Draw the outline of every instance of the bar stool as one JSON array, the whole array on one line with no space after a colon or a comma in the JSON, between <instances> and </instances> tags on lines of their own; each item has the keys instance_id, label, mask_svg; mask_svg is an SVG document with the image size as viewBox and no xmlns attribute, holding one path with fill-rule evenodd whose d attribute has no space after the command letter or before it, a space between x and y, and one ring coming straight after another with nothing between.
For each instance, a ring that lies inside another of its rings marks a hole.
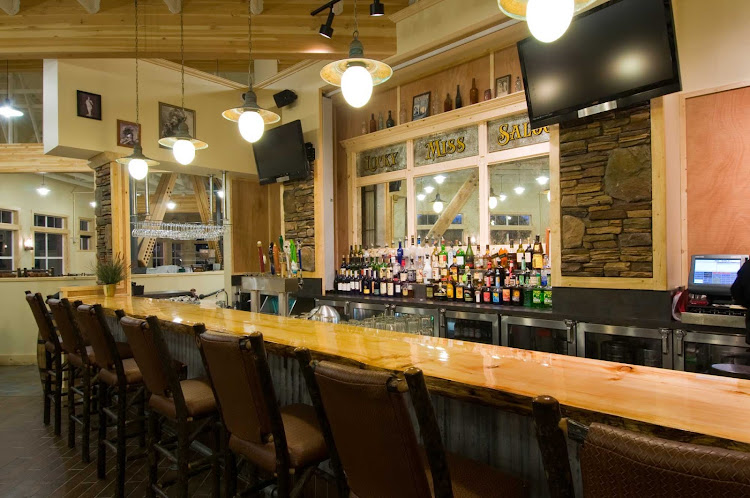
<instances>
[{"instance_id":1,"label":"bar stool","mask_svg":"<svg viewBox=\"0 0 750 498\"><path fill-rule=\"evenodd\" d=\"M345 484L358 498L391 498L504 497L528 496L523 481L489 466L445 452L437 421L421 369L410 368L398 376L388 372L358 369L325 361L312 361L309 350L297 349L296 354L317 412L332 455L332 462L340 482L340 494ZM420 448L406 401L408 392L415 411L425 449ZM340 460L343 471L337 470L334 455Z\"/></svg>"},{"instance_id":2,"label":"bar stool","mask_svg":"<svg viewBox=\"0 0 750 498\"><path fill-rule=\"evenodd\" d=\"M63 363L61 342L49 313L44 302L44 299L40 293L33 294L29 291L25 291L25 297L30 307L38 327L40 336L44 342L45 352L45 378L43 392L43 419L45 425L49 425L51 417L51 404L54 403L55 409L54 434L59 436L61 432L62 410L62 393L63 373L68 367ZM54 390L52 385L54 378Z\"/></svg>"},{"instance_id":3,"label":"bar stool","mask_svg":"<svg viewBox=\"0 0 750 498\"><path fill-rule=\"evenodd\" d=\"M225 447L225 482L226 496L235 496L237 480L237 456L241 457L263 471L277 476L249 487L243 493L257 492L273 483L277 484L278 496L283 498L300 496L307 482L319 464L328 458L328 452L313 406L301 404L288 405L280 408L274 390L263 341L263 335L257 332L243 337L197 331L196 338L206 370L209 374L225 427L228 433L228 443ZM292 476L296 482L292 488Z\"/></svg>"},{"instance_id":4,"label":"bar stool","mask_svg":"<svg viewBox=\"0 0 750 498\"><path fill-rule=\"evenodd\" d=\"M208 381L200 378L181 380L176 363L172 358L161 331L157 318L152 316L144 320L128 317L121 311L117 311L121 326L133 350L134 356L143 374L143 379L150 394L148 428L149 482L147 496L152 497L156 495L167 497L166 487L174 484L178 498L187 498L189 478L209 468L213 476L213 496L218 498L220 493L220 463L221 427L213 391ZM159 484L158 475L159 455L177 466L177 479L164 479ZM210 449L197 439L206 432L212 433L215 450ZM176 430L176 437L163 437L162 422L169 422ZM191 460L191 450L201 455L198 459ZM199 333L206 329L200 324L194 328Z\"/></svg>"},{"instance_id":5,"label":"bar stool","mask_svg":"<svg viewBox=\"0 0 750 498\"><path fill-rule=\"evenodd\" d=\"M586 427L572 420L562 418L558 401L549 396L538 396L531 402L536 429L551 498L571 498L575 496L571 471L568 458L567 437L581 443L580 460L584 498L689 498L750 496L750 454L723 449L667 440L596 423Z\"/></svg>"},{"instance_id":6,"label":"bar stool","mask_svg":"<svg viewBox=\"0 0 750 498\"><path fill-rule=\"evenodd\" d=\"M97 369L93 362L93 348L86 345L79 328L73 316L73 308L68 299L58 299L48 298L47 302L62 338L61 347L67 356L69 367L67 398L68 410L68 448L74 448L76 425L81 425L82 430L81 441L82 461L88 463L90 459L89 448L91 423L92 379L96 380L95 375ZM76 405L82 405L82 414L77 414ZM72 306L80 306L81 302L77 301ZM76 396L80 397L80 402L76 402Z\"/></svg>"},{"instance_id":7,"label":"bar stool","mask_svg":"<svg viewBox=\"0 0 750 498\"><path fill-rule=\"evenodd\" d=\"M93 362L100 369L98 375L98 427L97 450L97 474L100 479L106 478L106 469L107 447L116 453L116 481L115 492L117 498L125 497L125 473L127 461L144 456L143 454L127 454L127 439L138 437L139 447L145 447L145 392L142 375L127 344L116 342L109 328L101 305L79 305L74 315L82 333L90 341L93 352ZM117 429L113 440L108 438L108 428L113 426ZM129 414L130 408L135 408L136 412L135 416ZM137 428L128 432L129 427Z\"/></svg>"}]
</instances>

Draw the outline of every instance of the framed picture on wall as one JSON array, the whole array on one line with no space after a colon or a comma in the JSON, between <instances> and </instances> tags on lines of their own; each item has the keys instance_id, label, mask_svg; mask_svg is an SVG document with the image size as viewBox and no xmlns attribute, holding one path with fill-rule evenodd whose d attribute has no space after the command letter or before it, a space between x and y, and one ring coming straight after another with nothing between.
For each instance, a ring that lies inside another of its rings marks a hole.
<instances>
[{"instance_id":1,"label":"framed picture on wall","mask_svg":"<svg viewBox=\"0 0 750 498\"><path fill-rule=\"evenodd\" d=\"M95 94L88 92L77 90L77 116L91 119L100 120L102 119L102 106L101 95Z\"/></svg>"},{"instance_id":2,"label":"framed picture on wall","mask_svg":"<svg viewBox=\"0 0 750 498\"><path fill-rule=\"evenodd\" d=\"M426 117L429 115L430 101L430 91L413 97L413 101L412 122Z\"/></svg>"},{"instance_id":3,"label":"framed picture on wall","mask_svg":"<svg viewBox=\"0 0 750 498\"><path fill-rule=\"evenodd\" d=\"M189 133L191 137L196 137L196 112L193 110L159 102L159 139L175 135L180 124L184 121L187 125Z\"/></svg>"},{"instance_id":4,"label":"framed picture on wall","mask_svg":"<svg viewBox=\"0 0 750 498\"><path fill-rule=\"evenodd\" d=\"M510 94L510 83L511 75L509 74L501 77L496 78L495 97L498 97Z\"/></svg>"},{"instance_id":5,"label":"framed picture on wall","mask_svg":"<svg viewBox=\"0 0 750 498\"><path fill-rule=\"evenodd\" d=\"M141 131L140 124L117 119L117 145L119 146L133 148L135 145L140 143Z\"/></svg>"}]
</instances>

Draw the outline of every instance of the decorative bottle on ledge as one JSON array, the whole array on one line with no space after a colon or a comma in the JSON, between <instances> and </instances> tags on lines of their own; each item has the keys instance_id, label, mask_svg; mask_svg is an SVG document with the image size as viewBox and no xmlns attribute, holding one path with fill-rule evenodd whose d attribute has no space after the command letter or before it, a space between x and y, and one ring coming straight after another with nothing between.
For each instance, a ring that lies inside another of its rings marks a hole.
<instances>
[{"instance_id":1,"label":"decorative bottle on ledge","mask_svg":"<svg viewBox=\"0 0 750 498\"><path fill-rule=\"evenodd\" d=\"M447 94L444 103L443 108L444 106L444 112L451 111L453 108L453 103L451 98L449 94Z\"/></svg>"},{"instance_id":2,"label":"decorative bottle on ledge","mask_svg":"<svg viewBox=\"0 0 750 498\"><path fill-rule=\"evenodd\" d=\"M361 130L362 135L367 134L368 132L368 126L365 120L364 122L363 120Z\"/></svg>"},{"instance_id":3,"label":"decorative bottle on ledge","mask_svg":"<svg viewBox=\"0 0 750 498\"><path fill-rule=\"evenodd\" d=\"M455 100L455 108L458 109L462 107L462 99L460 93L460 85L457 85L457 88Z\"/></svg>"},{"instance_id":4,"label":"decorative bottle on ledge","mask_svg":"<svg viewBox=\"0 0 750 498\"><path fill-rule=\"evenodd\" d=\"M522 82L520 76L517 76L515 83L515 90L516 92L524 90L523 89Z\"/></svg>"},{"instance_id":5,"label":"decorative bottle on ledge","mask_svg":"<svg viewBox=\"0 0 750 498\"><path fill-rule=\"evenodd\" d=\"M369 124L369 130L370 132L374 132L377 131L377 125L374 114L373 112L371 115L371 118Z\"/></svg>"},{"instance_id":6,"label":"decorative bottle on ledge","mask_svg":"<svg viewBox=\"0 0 750 498\"><path fill-rule=\"evenodd\" d=\"M380 130L384 129L385 125L384 124L383 113L381 112L383 111L379 112L378 121L378 130Z\"/></svg>"},{"instance_id":7,"label":"decorative bottle on ledge","mask_svg":"<svg viewBox=\"0 0 750 498\"><path fill-rule=\"evenodd\" d=\"M474 104L478 103L478 98L479 96L477 86L476 88L475 78L472 78L472 86L470 90L470 104Z\"/></svg>"},{"instance_id":8,"label":"decorative bottle on ledge","mask_svg":"<svg viewBox=\"0 0 750 498\"><path fill-rule=\"evenodd\" d=\"M386 122L386 128L390 128L395 126L395 121L393 120L391 110L389 110L388 113L388 118Z\"/></svg>"}]
</instances>

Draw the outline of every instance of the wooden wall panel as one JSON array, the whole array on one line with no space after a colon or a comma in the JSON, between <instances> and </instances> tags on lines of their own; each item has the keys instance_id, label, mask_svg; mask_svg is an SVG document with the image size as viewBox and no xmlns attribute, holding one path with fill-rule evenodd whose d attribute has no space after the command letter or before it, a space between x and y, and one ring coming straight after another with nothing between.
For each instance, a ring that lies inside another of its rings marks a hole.
<instances>
[{"instance_id":1,"label":"wooden wall panel","mask_svg":"<svg viewBox=\"0 0 750 498\"><path fill-rule=\"evenodd\" d=\"M688 256L699 254L750 254L750 158L750 86L738 89L686 99L685 107L686 133L687 203L687 222Z\"/></svg>"},{"instance_id":2,"label":"wooden wall panel","mask_svg":"<svg viewBox=\"0 0 750 498\"><path fill-rule=\"evenodd\" d=\"M280 216L280 203L271 204L271 195L269 195L270 186L261 186L257 179L234 178L231 184L232 255L234 273L256 272L260 271L257 254L257 241L259 240L263 243L264 251L267 251L269 242L269 225L270 213L276 212L276 217Z\"/></svg>"},{"instance_id":3,"label":"wooden wall panel","mask_svg":"<svg viewBox=\"0 0 750 498\"><path fill-rule=\"evenodd\" d=\"M490 73L490 58L486 56L456 66L419 80L401 85L401 105L406 107L407 115L407 121L411 121L411 108L414 96L430 91L431 106L437 97L439 114L443 112L443 103L448 93L455 107L456 86L460 85L461 95L464 107L469 105L469 92L472 85L472 78L476 78L476 84L479 91L479 100L483 100L483 93L489 87Z\"/></svg>"},{"instance_id":4,"label":"wooden wall panel","mask_svg":"<svg viewBox=\"0 0 750 498\"><path fill-rule=\"evenodd\" d=\"M505 75L510 74L510 91L511 93L515 91L515 83L517 76L522 78L520 62L516 46L514 45L494 53L494 79ZM495 84L493 79L492 84L493 96L495 96Z\"/></svg>"}]
</instances>

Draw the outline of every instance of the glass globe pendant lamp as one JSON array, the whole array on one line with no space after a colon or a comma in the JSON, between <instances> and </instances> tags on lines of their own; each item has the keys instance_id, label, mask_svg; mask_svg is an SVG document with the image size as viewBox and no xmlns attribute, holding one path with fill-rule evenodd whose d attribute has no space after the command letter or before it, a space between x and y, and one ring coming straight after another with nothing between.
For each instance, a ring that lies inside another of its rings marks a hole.
<instances>
[{"instance_id":1,"label":"glass globe pendant lamp","mask_svg":"<svg viewBox=\"0 0 750 498\"><path fill-rule=\"evenodd\" d=\"M253 144L262 138L266 124L273 124L280 121L281 117L277 113L260 107L257 102L257 97L252 88L253 66L251 37L252 31L252 16L250 0L248 0L248 55L249 59L248 70L248 91L243 94L243 102L241 106L225 110L221 115L226 119L230 121L237 122L240 133L243 139Z\"/></svg>"},{"instance_id":2,"label":"glass globe pendant lamp","mask_svg":"<svg viewBox=\"0 0 750 498\"><path fill-rule=\"evenodd\" d=\"M438 192L433 202L433 211L438 214L442 212L444 207L444 204Z\"/></svg>"},{"instance_id":3,"label":"glass globe pendant lamp","mask_svg":"<svg viewBox=\"0 0 750 498\"><path fill-rule=\"evenodd\" d=\"M361 108L368 102L372 94L373 87L383 83L392 76L393 71L390 66L380 61L365 58L363 45L358 38L357 2L354 0L354 14L355 28L352 41L349 48L349 57L328 64L320 71L321 78L329 84L341 87L344 98L351 107Z\"/></svg>"},{"instance_id":4,"label":"glass globe pendant lamp","mask_svg":"<svg viewBox=\"0 0 750 498\"><path fill-rule=\"evenodd\" d=\"M138 0L134 0L135 12L135 78L136 100L136 124L138 124L138 132L132 154L126 157L116 159L116 162L127 166L130 176L136 180L143 180L148 174L149 167L159 165L159 162L144 155L141 144L141 140L139 114L139 73L138 69L139 59L139 40L138 31L139 27Z\"/></svg>"},{"instance_id":5,"label":"glass globe pendant lamp","mask_svg":"<svg viewBox=\"0 0 750 498\"><path fill-rule=\"evenodd\" d=\"M184 101L185 91L184 86L184 35L183 16L184 4L181 4L180 15L180 40L181 62L181 103L182 113L181 120L174 133L170 136L159 139L159 144L165 147L172 149L175 160L183 165L188 165L194 160L196 151L208 148L207 143L191 136L186 120Z\"/></svg>"},{"instance_id":6,"label":"glass globe pendant lamp","mask_svg":"<svg viewBox=\"0 0 750 498\"><path fill-rule=\"evenodd\" d=\"M553 42L564 34L571 22L573 15L591 5L596 0L498 0L498 7L506 15L512 18L527 21L532 35L540 41L547 43Z\"/></svg>"}]
</instances>

